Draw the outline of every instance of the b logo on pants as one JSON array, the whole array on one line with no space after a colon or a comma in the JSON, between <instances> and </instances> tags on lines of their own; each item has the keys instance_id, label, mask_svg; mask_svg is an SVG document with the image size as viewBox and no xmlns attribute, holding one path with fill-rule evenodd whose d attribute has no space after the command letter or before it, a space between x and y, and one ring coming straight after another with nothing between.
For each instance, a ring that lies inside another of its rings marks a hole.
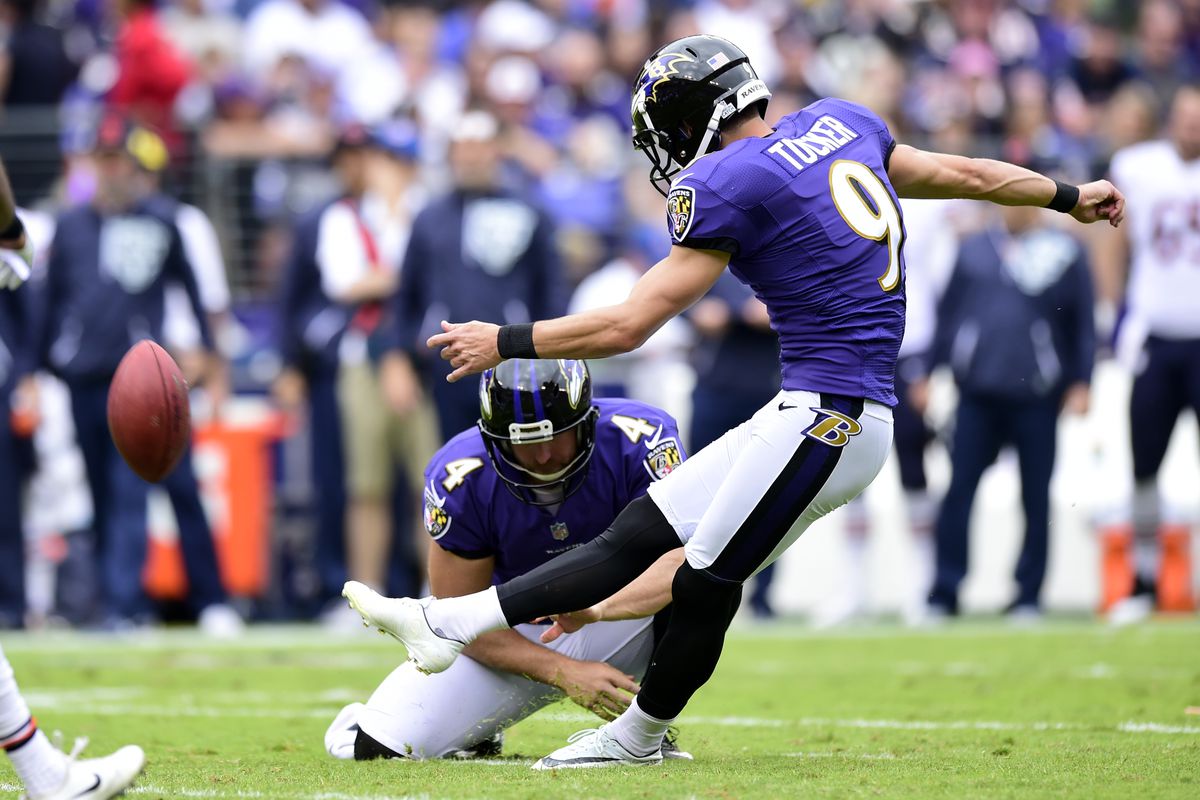
<instances>
[{"instance_id":1,"label":"b logo on pants","mask_svg":"<svg viewBox=\"0 0 1200 800\"><path fill-rule=\"evenodd\" d=\"M820 408L811 408L817 415L817 420L802 433L807 436L834 447L841 447L847 444L852 436L859 434L862 430L861 424L856 420L839 412Z\"/></svg>"}]
</instances>

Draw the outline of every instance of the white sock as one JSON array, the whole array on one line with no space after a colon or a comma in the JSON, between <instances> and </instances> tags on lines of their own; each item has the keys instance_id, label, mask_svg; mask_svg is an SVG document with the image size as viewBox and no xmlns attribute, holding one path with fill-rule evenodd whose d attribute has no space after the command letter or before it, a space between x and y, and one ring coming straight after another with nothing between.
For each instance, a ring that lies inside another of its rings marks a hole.
<instances>
[{"instance_id":1,"label":"white sock","mask_svg":"<svg viewBox=\"0 0 1200 800\"><path fill-rule=\"evenodd\" d=\"M0 746L10 758L16 772L30 796L35 797L59 790L65 782L67 771L67 757L52 745L45 735L39 731L26 703L20 694L10 665L0 649Z\"/></svg>"},{"instance_id":2,"label":"white sock","mask_svg":"<svg viewBox=\"0 0 1200 800\"><path fill-rule=\"evenodd\" d=\"M932 535L938 509L938 503L932 498L927 490L910 489L904 491L910 529L915 536Z\"/></svg>"},{"instance_id":3,"label":"white sock","mask_svg":"<svg viewBox=\"0 0 1200 800\"><path fill-rule=\"evenodd\" d=\"M865 501L861 495L846 505L844 547L844 564L839 597L840 607L847 616L852 616L861 612L865 606L870 524L870 519Z\"/></svg>"},{"instance_id":4,"label":"white sock","mask_svg":"<svg viewBox=\"0 0 1200 800\"><path fill-rule=\"evenodd\" d=\"M912 577L906 612L919 614L924 610L936 570L936 557L934 537L934 528L937 506L926 490L905 490L905 496L912 542L911 563Z\"/></svg>"},{"instance_id":5,"label":"white sock","mask_svg":"<svg viewBox=\"0 0 1200 800\"><path fill-rule=\"evenodd\" d=\"M658 751L670 725L675 719L664 720L653 717L640 710L636 697L623 714L607 726L607 732L630 753L637 756L644 756Z\"/></svg>"},{"instance_id":6,"label":"white sock","mask_svg":"<svg viewBox=\"0 0 1200 800\"><path fill-rule=\"evenodd\" d=\"M426 619L436 635L468 644L484 633L510 628L498 601L497 589L493 586L484 591L459 597L434 599L425 607Z\"/></svg>"},{"instance_id":7,"label":"white sock","mask_svg":"<svg viewBox=\"0 0 1200 800\"><path fill-rule=\"evenodd\" d=\"M36 729L36 724L31 720L34 731L32 737L16 748L8 751L8 755L18 776L24 785L28 796L32 798L48 795L61 789L67 780L68 762L67 756L55 747L42 731Z\"/></svg>"},{"instance_id":8,"label":"white sock","mask_svg":"<svg viewBox=\"0 0 1200 800\"><path fill-rule=\"evenodd\" d=\"M21 727L28 722L31 716L30 710L20 694L12 668L0 647L0 745L6 746L6 742L18 734Z\"/></svg>"}]
</instances>

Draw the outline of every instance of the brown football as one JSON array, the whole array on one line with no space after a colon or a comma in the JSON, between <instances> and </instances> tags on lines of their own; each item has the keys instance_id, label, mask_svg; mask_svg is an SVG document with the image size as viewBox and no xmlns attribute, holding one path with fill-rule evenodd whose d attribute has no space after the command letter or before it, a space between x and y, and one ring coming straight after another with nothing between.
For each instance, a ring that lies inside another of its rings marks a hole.
<instances>
[{"instance_id":1,"label":"brown football","mask_svg":"<svg viewBox=\"0 0 1200 800\"><path fill-rule=\"evenodd\" d=\"M119 452L134 472L147 481L158 482L168 475L178 463L190 440L190 416L188 386L179 367L167 352L157 344L147 339L138 342L123 357L111 382L107 404L107 416L110 433Z\"/></svg>"}]
</instances>

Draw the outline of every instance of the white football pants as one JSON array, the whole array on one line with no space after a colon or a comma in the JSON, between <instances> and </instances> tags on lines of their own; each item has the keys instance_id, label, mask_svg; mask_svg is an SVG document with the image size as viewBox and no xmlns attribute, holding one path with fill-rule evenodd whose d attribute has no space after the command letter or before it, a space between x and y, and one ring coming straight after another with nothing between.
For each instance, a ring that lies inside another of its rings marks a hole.
<instances>
[{"instance_id":1,"label":"white football pants","mask_svg":"<svg viewBox=\"0 0 1200 800\"><path fill-rule=\"evenodd\" d=\"M0 741L5 740L20 727L27 723L30 717L30 712L18 690L12 669L0 646Z\"/></svg>"},{"instance_id":2,"label":"white football pants","mask_svg":"<svg viewBox=\"0 0 1200 800\"><path fill-rule=\"evenodd\" d=\"M662 480L651 484L647 491L683 540L688 564L722 581L742 582L778 558L813 522L857 496L878 474L890 451L892 436L892 409L872 401L803 391L782 391L751 418L695 454Z\"/></svg>"},{"instance_id":3,"label":"white football pants","mask_svg":"<svg viewBox=\"0 0 1200 800\"><path fill-rule=\"evenodd\" d=\"M359 728L392 751L419 759L440 757L478 743L566 696L560 690L515 674L493 670L464 655L444 672L426 676L409 661L396 668L373 693L366 704L356 703L343 708L325 734L325 746L330 755L343 759L354 758L354 744ZM571 658L586 661L603 661L640 681L649 664L653 646L652 618L595 623L544 646ZM522 624L513 629L537 644L546 626Z\"/></svg>"}]
</instances>

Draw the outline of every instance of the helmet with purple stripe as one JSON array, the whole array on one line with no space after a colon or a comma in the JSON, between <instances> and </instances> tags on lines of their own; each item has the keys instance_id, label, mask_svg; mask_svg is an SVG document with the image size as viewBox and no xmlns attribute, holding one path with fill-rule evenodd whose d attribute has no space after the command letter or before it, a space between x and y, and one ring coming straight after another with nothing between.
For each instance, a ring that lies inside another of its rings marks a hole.
<instances>
[{"instance_id":1,"label":"helmet with purple stripe","mask_svg":"<svg viewBox=\"0 0 1200 800\"><path fill-rule=\"evenodd\" d=\"M593 405L591 380L585 361L564 359L510 359L483 373L480 382L480 418L478 423L491 463L507 488L521 501L534 505L554 505L581 488L595 444L595 431L599 410ZM552 448L522 446L554 444ZM569 438L573 449L563 442Z\"/></svg>"},{"instance_id":2,"label":"helmet with purple stripe","mask_svg":"<svg viewBox=\"0 0 1200 800\"><path fill-rule=\"evenodd\" d=\"M634 147L645 154L651 162L651 183L666 197L673 179L696 159L721 148L723 132L744 114L764 117L771 93L752 67L746 54L733 43L714 35L693 35L676 40L662 47L649 57L634 84L631 107Z\"/></svg>"}]
</instances>

